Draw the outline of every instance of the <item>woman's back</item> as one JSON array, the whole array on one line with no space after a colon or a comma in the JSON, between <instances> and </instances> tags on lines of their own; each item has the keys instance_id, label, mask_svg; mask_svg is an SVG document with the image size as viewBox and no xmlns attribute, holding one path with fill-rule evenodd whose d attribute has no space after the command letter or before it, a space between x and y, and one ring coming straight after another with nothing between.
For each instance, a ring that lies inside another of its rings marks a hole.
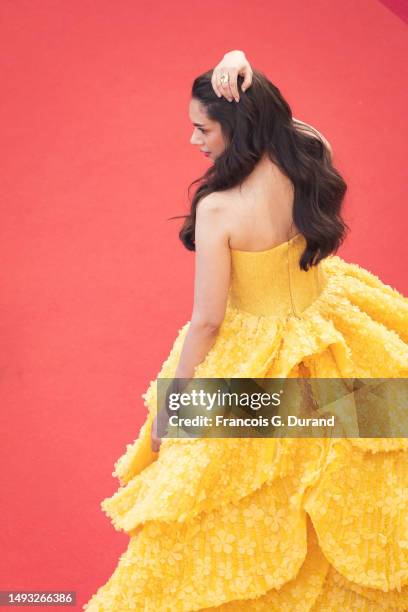
<instances>
[{"instance_id":1,"label":"woman's back","mask_svg":"<svg viewBox=\"0 0 408 612\"><path fill-rule=\"evenodd\" d=\"M229 244L231 249L253 251L259 251L269 249L286 241L299 232L292 220L294 193L293 184L268 157L264 156L251 174L244 182L241 188L235 187L222 193L224 203L222 221L225 225L230 237Z\"/></svg>"},{"instance_id":2,"label":"woman's back","mask_svg":"<svg viewBox=\"0 0 408 612\"><path fill-rule=\"evenodd\" d=\"M273 161L265 153L249 177L244 181L242 189L235 187L225 192L225 222L229 232L231 249L254 251L262 251L278 245L290 239L300 232L293 221L294 186L291 181ZM293 119L299 131L312 135L323 142L328 151L332 155L331 145L324 136L315 128L297 119Z\"/></svg>"}]
</instances>

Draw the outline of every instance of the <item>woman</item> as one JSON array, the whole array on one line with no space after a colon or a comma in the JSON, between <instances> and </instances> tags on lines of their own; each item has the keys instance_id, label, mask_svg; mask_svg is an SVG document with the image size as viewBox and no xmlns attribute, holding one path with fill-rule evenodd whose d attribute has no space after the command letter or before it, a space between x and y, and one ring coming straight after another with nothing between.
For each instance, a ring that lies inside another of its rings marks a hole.
<instances>
[{"instance_id":1,"label":"woman","mask_svg":"<svg viewBox=\"0 0 408 612\"><path fill-rule=\"evenodd\" d=\"M253 610L371 610L408 609L408 440L404 438L267 438L183 439L161 438L157 430L157 378L142 395L149 414L136 439L114 466L122 487L101 505L116 529L129 533L130 542L111 577L83 608L89 611L167 611L216 610L231 612ZM347 230L340 213L346 185L333 165L330 145L316 130L292 118L290 108L277 88L258 71L253 72L241 51L227 54L215 70L195 79L188 113L194 126L191 142L213 161L200 183L179 235L186 248L197 251L194 302L191 320L180 329L158 378L288 378L406 377L408 373L408 300L369 272L334 255Z\"/></svg>"}]
</instances>

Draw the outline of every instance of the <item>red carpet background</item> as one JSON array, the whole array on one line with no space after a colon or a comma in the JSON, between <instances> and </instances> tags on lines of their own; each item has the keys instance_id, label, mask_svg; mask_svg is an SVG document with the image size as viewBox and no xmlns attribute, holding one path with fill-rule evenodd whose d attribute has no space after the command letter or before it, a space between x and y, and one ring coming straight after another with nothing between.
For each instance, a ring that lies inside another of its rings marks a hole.
<instances>
[{"instance_id":1,"label":"red carpet background","mask_svg":"<svg viewBox=\"0 0 408 612\"><path fill-rule=\"evenodd\" d=\"M127 544L127 535L116 532L98 505L119 487L111 475L114 462L135 438L146 414L141 397L167 355L178 329L191 317L194 255L183 248L177 237L180 221L167 221L167 217L188 212L187 186L206 169L208 161L189 144L191 129L187 112L193 77L214 66L228 49L244 49L253 66L263 71L282 90L296 117L316 126L332 143L336 165L349 183L344 216L353 230L338 254L365 267L407 295L407 210L404 190L407 157L406 88L407 27L397 9L374 0L316 0L195 2L78 0L18 1L1 3L2 160L1 220L1 470L2 504L0 589L77 590L79 608L110 576Z\"/></svg>"}]
</instances>

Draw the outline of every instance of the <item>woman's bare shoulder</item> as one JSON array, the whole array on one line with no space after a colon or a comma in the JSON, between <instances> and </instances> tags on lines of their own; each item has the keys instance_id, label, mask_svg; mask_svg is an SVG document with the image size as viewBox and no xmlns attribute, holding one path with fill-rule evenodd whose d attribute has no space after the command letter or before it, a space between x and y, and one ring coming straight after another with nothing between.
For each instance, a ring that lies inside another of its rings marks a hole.
<instances>
[{"instance_id":1,"label":"woman's bare shoulder","mask_svg":"<svg viewBox=\"0 0 408 612\"><path fill-rule=\"evenodd\" d=\"M230 205L233 199L229 189L228 191L217 192L213 192L200 199L196 208L197 219L202 218L207 218L212 223L216 223L219 228L224 228L225 231L229 233L231 222L231 207Z\"/></svg>"},{"instance_id":2,"label":"woman's bare shoulder","mask_svg":"<svg viewBox=\"0 0 408 612\"><path fill-rule=\"evenodd\" d=\"M197 211L200 207L201 210L211 210L214 212L223 212L225 208L230 201L234 190L232 189L219 192L212 192L205 196L200 199L197 205Z\"/></svg>"}]
</instances>

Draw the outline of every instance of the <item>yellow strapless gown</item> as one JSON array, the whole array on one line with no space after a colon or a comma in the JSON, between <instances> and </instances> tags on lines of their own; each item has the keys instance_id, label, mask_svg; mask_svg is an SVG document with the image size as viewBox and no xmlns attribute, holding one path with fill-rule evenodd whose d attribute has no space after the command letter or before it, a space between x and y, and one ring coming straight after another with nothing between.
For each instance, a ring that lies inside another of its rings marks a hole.
<instances>
[{"instance_id":1,"label":"yellow strapless gown","mask_svg":"<svg viewBox=\"0 0 408 612\"><path fill-rule=\"evenodd\" d=\"M143 397L149 413L136 439L116 462L113 474L120 480L119 490L100 504L115 528L129 533L130 541L111 577L82 608L89 612L170 611L216 610L220 612L275 611L360 611L408 610L408 438L163 439L159 454L150 450L151 425L156 412L157 380L152 381ZM316 377L408 377L408 299L366 270L333 254L305 273L297 263L306 243L299 233L293 239L260 253L232 250L232 276L226 314L213 347L196 370L195 377L302 377L305 371ZM181 328L157 377L173 378L190 321Z\"/></svg>"}]
</instances>

